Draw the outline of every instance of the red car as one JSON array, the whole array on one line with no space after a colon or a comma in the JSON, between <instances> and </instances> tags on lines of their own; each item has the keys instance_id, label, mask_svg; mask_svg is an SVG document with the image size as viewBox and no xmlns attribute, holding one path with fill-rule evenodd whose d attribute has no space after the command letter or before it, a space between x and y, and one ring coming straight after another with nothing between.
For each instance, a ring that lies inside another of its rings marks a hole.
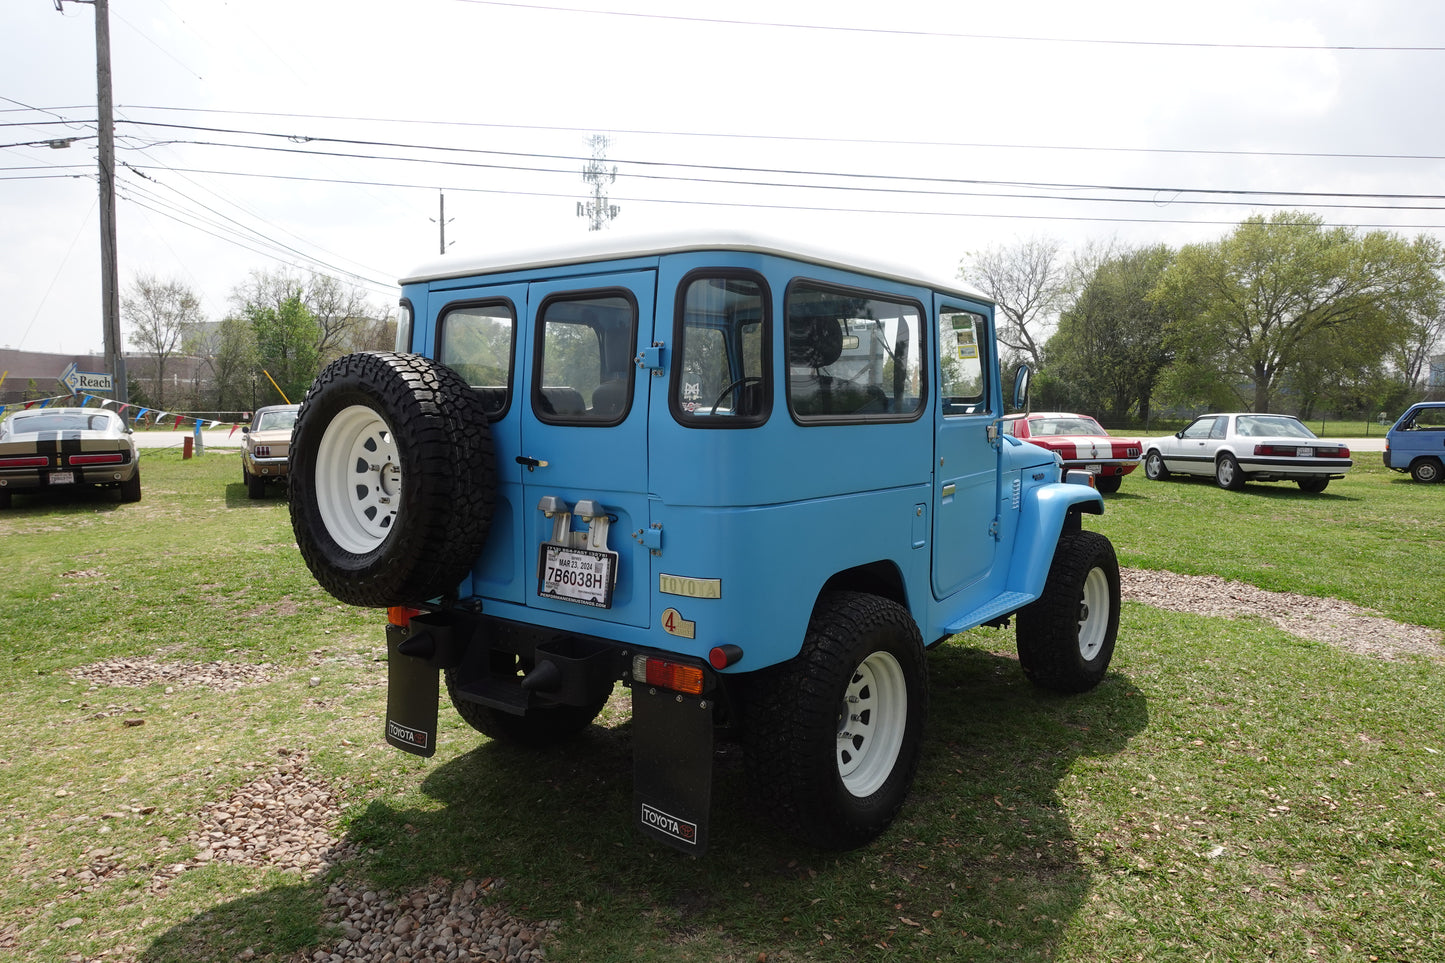
<instances>
[{"instance_id":1,"label":"red car","mask_svg":"<svg viewBox=\"0 0 1445 963\"><path fill-rule=\"evenodd\" d=\"M1003 432L1058 453L1063 460L1066 469L1081 469L1094 473L1096 486L1101 492L1112 493L1119 491L1123 477L1133 471L1140 462L1142 447L1141 440L1117 438L1109 435L1095 419L1085 415L1055 412L1036 412L1006 416L1002 421Z\"/></svg>"}]
</instances>

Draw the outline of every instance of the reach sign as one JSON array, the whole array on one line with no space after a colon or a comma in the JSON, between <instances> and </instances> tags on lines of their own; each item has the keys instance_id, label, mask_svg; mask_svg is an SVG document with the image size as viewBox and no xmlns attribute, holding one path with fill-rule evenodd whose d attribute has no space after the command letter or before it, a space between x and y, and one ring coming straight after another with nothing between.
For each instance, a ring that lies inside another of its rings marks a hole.
<instances>
[{"instance_id":1,"label":"reach sign","mask_svg":"<svg viewBox=\"0 0 1445 963\"><path fill-rule=\"evenodd\" d=\"M83 391L101 391L108 392L113 391L113 376L108 373L85 372L77 370L76 364L72 362L64 369L59 377L59 382L73 393L79 393Z\"/></svg>"}]
</instances>

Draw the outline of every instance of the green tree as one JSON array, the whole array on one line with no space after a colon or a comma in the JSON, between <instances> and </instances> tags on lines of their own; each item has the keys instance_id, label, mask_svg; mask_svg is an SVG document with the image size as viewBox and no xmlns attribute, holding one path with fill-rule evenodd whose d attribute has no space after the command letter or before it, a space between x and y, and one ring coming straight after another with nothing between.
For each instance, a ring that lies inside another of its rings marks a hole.
<instances>
[{"instance_id":1,"label":"green tree","mask_svg":"<svg viewBox=\"0 0 1445 963\"><path fill-rule=\"evenodd\" d=\"M260 306L249 309L246 316L254 331L257 363L276 383L292 403L298 404L320 369L316 318L296 293L286 298L276 307ZM270 393L268 380L262 399Z\"/></svg>"},{"instance_id":2,"label":"green tree","mask_svg":"<svg viewBox=\"0 0 1445 963\"><path fill-rule=\"evenodd\" d=\"M254 407L257 357L254 326L246 319L232 315L213 325L197 326L187 344L187 351L194 356L200 358L210 373L210 382L214 392L212 408L218 411L245 411Z\"/></svg>"},{"instance_id":3,"label":"green tree","mask_svg":"<svg viewBox=\"0 0 1445 963\"><path fill-rule=\"evenodd\" d=\"M1076 407L1092 410L1107 409L1109 420L1121 422L1136 405L1140 420L1148 421L1152 394L1160 374L1173 357L1168 338L1169 318L1163 306L1149 297L1174 256L1170 248L1162 245L1109 252L1087 276L1073 305L1061 313L1058 329L1047 343L1044 358L1050 383L1061 387Z\"/></svg>"},{"instance_id":4,"label":"green tree","mask_svg":"<svg viewBox=\"0 0 1445 963\"><path fill-rule=\"evenodd\" d=\"M122 316L131 329L129 340L133 347L148 354L153 360L154 404L164 406L165 372L168 360L180 352L188 332L205 319L198 298L189 288L175 280L162 281L152 275L138 274L121 300Z\"/></svg>"},{"instance_id":5,"label":"green tree","mask_svg":"<svg viewBox=\"0 0 1445 963\"><path fill-rule=\"evenodd\" d=\"M1163 276L1154 295L1175 318L1173 346L1188 364L1200 368L1190 376L1175 379L1176 384L1213 378L1241 393L1252 388L1252 411L1269 412L1282 385L1299 372L1305 360L1328 348L1329 339L1342 338L1362 346L1378 344L1378 339L1367 336L1369 327L1381 328L1386 341L1401 335L1403 308L1439 288L1440 278L1421 253L1428 247L1382 231L1360 235L1346 227L1326 228L1318 216L1297 212L1281 212L1268 219L1258 216L1245 220L1224 241L1183 247Z\"/></svg>"}]
</instances>

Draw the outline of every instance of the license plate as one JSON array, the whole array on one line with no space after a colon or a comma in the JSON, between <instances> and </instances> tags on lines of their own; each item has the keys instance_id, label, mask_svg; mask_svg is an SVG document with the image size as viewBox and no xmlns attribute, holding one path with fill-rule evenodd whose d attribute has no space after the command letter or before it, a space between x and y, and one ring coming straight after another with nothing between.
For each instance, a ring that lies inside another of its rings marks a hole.
<instances>
[{"instance_id":1,"label":"license plate","mask_svg":"<svg viewBox=\"0 0 1445 963\"><path fill-rule=\"evenodd\" d=\"M603 608L610 608L615 579L616 553L574 548L545 542L540 548L538 596Z\"/></svg>"},{"instance_id":2,"label":"license plate","mask_svg":"<svg viewBox=\"0 0 1445 963\"><path fill-rule=\"evenodd\" d=\"M1297 457L1313 457L1314 453L1314 449L1309 447L1299 447L1296 452Z\"/></svg>"},{"instance_id":3,"label":"license plate","mask_svg":"<svg viewBox=\"0 0 1445 963\"><path fill-rule=\"evenodd\" d=\"M1088 464L1085 469L1090 473L1097 475L1101 473L1102 469L1100 464Z\"/></svg>"},{"instance_id":4,"label":"license plate","mask_svg":"<svg viewBox=\"0 0 1445 963\"><path fill-rule=\"evenodd\" d=\"M60 485L73 484L75 480L73 472L69 471L51 472L48 480L50 485Z\"/></svg>"}]
</instances>

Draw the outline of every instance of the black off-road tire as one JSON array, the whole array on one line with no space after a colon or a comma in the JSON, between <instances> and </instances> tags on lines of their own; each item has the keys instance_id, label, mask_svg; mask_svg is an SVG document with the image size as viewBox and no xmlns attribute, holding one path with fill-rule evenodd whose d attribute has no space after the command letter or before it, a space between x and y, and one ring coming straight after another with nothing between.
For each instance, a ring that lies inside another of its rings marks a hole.
<instances>
[{"instance_id":1,"label":"black off-road tire","mask_svg":"<svg viewBox=\"0 0 1445 963\"><path fill-rule=\"evenodd\" d=\"M1056 692L1072 694L1092 690L1104 677L1114 653L1119 622L1120 582L1117 559L1110 540L1097 532L1083 531L1065 532L1059 539L1042 596L1017 613L1016 641L1019 659L1026 677L1039 687Z\"/></svg>"},{"instance_id":2,"label":"black off-road tire","mask_svg":"<svg viewBox=\"0 0 1445 963\"><path fill-rule=\"evenodd\" d=\"M496 469L492 435L482 399L453 370L422 356L373 351L345 356L323 370L306 394L293 429L289 478L290 518L301 555L319 583L337 599L354 605L382 607L422 602L452 592L470 569L487 536L496 499Z\"/></svg>"},{"instance_id":3,"label":"black off-road tire","mask_svg":"<svg viewBox=\"0 0 1445 963\"><path fill-rule=\"evenodd\" d=\"M829 592L817 601L800 654L785 664L760 672L745 683L742 738L751 793L763 810L788 833L822 849L845 850L866 844L890 826L906 799L918 765L928 701L927 668L920 632L907 610L892 601L858 592Z\"/></svg>"},{"instance_id":4,"label":"black off-road tire","mask_svg":"<svg viewBox=\"0 0 1445 963\"><path fill-rule=\"evenodd\" d=\"M1144 467L1144 473L1147 478L1154 481L1161 481L1166 480L1170 477L1170 473L1165 464L1161 453L1156 450L1152 450L1145 456Z\"/></svg>"},{"instance_id":5,"label":"black off-road tire","mask_svg":"<svg viewBox=\"0 0 1445 963\"><path fill-rule=\"evenodd\" d=\"M1410 475L1414 481L1422 483L1431 483L1440 482L1442 475L1442 466L1440 462L1432 458L1422 458L1416 460L1410 467Z\"/></svg>"},{"instance_id":6,"label":"black off-road tire","mask_svg":"<svg viewBox=\"0 0 1445 963\"><path fill-rule=\"evenodd\" d=\"M138 466L130 479L119 483L119 498L122 503L133 503L138 502L142 499L141 474Z\"/></svg>"},{"instance_id":7,"label":"black off-road tire","mask_svg":"<svg viewBox=\"0 0 1445 963\"><path fill-rule=\"evenodd\" d=\"M1220 488L1232 491L1241 491L1245 486L1246 478L1237 461L1232 455L1225 453L1220 455L1216 462L1215 477L1216 483Z\"/></svg>"},{"instance_id":8,"label":"black off-road tire","mask_svg":"<svg viewBox=\"0 0 1445 963\"><path fill-rule=\"evenodd\" d=\"M492 739L534 749L544 749L571 739L587 728L604 708L612 693L603 694L596 702L585 706L562 705L532 708L525 715L517 715L459 698L457 691L466 678L464 669L448 668L443 672L449 698L460 717L475 730ZM519 677L525 673L525 667L516 664L513 669Z\"/></svg>"}]
</instances>

